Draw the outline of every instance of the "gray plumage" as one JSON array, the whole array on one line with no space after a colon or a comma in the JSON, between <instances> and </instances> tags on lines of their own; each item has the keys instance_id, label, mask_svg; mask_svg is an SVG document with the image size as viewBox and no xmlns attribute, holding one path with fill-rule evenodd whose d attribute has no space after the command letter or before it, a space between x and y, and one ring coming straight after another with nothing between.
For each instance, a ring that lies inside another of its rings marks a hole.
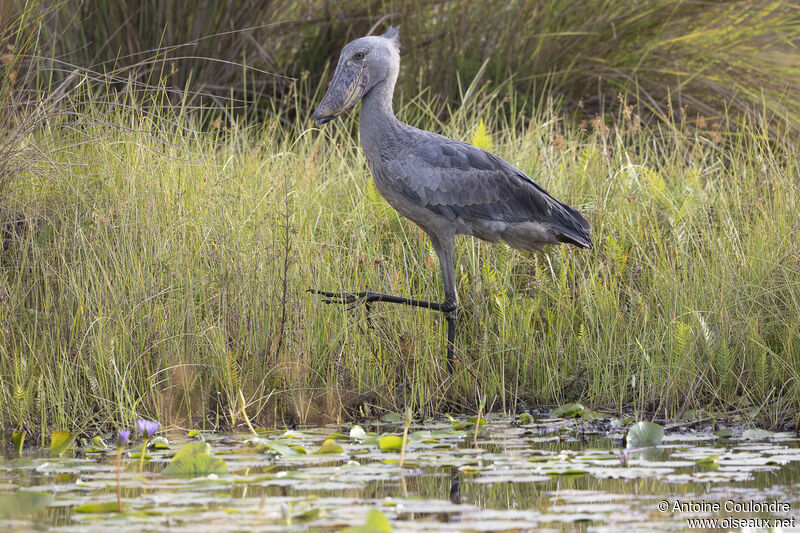
<instances>
[{"instance_id":1,"label":"gray plumage","mask_svg":"<svg viewBox=\"0 0 800 533\"><path fill-rule=\"evenodd\" d=\"M346 45L342 52L330 87L314 114L315 121L320 125L351 109L361 99L360 137L377 189L396 210L423 228L430 237L441 263L446 298L440 309L454 317L458 304L452 258L455 234L466 234L494 242L501 239L517 249L536 250L547 244L569 243L586 249L592 246L589 224L578 211L556 200L524 173L495 155L478 147L404 124L395 117L392 108L392 97L399 70L399 45L397 28L390 28L384 35L360 38Z\"/></svg>"}]
</instances>

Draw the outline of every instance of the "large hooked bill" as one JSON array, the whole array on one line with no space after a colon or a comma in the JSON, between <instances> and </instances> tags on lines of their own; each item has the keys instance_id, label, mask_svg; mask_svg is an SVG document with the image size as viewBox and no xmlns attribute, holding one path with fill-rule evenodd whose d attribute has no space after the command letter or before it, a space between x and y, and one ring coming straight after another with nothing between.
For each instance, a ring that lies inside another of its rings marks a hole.
<instances>
[{"instance_id":1,"label":"large hooked bill","mask_svg":"<svg viewBox=\"0 0 800 533\"><path fill-rule=\"evenodd\" d=\"M346 63L337 68L332 81L325 95L313 114L314 120L318 127L351 110L364 94L368 81L367 70L362 66Z\"/></svg>"}]
</instances>

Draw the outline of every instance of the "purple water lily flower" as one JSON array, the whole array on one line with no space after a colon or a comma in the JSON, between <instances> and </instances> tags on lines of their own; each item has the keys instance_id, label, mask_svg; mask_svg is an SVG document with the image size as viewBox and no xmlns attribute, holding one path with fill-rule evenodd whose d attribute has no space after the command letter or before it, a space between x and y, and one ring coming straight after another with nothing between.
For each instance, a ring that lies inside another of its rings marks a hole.
<instances>
[{"instance_id":1,"label":"purple water lily flower","mask_svg":"<svg viewBox=\"0 0 800 533\"><path fill-rule=\"evenodd\" d=\"M150 438L160 427L160 423L156 421L151 421L142 419L138 419L137 426L139 432L146 438Z\"/></svg>"},{"instance_id":2,"label":"purple water lily flower","mask_svg":"<svg viewBox=\"0 0 800 533\"><path fill-rule=\"evenodd\" d=\"M130 435L130 431L128 430L120 430L118 436L118 445L122 447L126 444L128 440Z\"/></svg>"}]
</instances>

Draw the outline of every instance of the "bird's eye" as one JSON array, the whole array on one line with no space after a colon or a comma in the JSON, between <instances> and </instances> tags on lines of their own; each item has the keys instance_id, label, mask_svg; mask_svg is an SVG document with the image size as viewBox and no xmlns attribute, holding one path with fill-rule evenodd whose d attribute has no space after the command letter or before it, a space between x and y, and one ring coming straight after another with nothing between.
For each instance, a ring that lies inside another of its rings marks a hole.
<instances>
[{"instance_id":1,"label":"bird's eye","mask_svg":"<svg viewBox=\"0 0 800 533\"><path fill-rule=\"evenodd\" d=\"M357 52L354 56L354 58L358 60L362 60L364 58L365 54L362 52Z\"/></svg>"}]
</instances>

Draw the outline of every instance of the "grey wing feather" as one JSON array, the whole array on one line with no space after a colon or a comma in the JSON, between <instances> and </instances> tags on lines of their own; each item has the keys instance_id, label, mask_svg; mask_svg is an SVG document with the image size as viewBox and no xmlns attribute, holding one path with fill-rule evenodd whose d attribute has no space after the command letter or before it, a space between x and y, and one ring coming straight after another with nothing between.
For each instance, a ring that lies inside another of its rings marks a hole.
<instances>
[{"instance_id":1,"label":"grey wing feather","mask_svg":"<svg viewBox=\"0 0 800 533\"><path fill-rule=\"evenodd\" d=\"M392 176L393 186L410 201L450 219L457 217L467 220L481 219L510 223L535 222L549 227L562 242L568 242L584 247L591 247L589 224L578 211L558 201L528 176L490 152L468 144L425 132L429 138L410 147L402 154L386 164L385 172Z\"/></svg>"}]
</instances>

